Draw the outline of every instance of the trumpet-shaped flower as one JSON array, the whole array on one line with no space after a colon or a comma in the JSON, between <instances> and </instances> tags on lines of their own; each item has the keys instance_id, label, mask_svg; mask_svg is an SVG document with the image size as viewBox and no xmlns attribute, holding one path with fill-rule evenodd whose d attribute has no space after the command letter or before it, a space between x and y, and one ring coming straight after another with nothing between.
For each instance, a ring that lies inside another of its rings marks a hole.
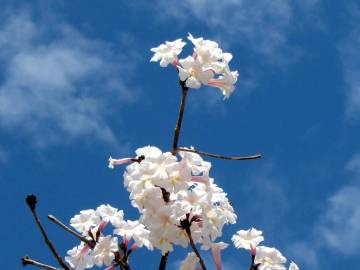
<instances>
[{"instance_id":1,"label":"trumpet-shaped flower","mask_svg":"<svg viewBox=\"0 0 360 270\"><path fill-rule=\"evenodd\" d=\"M289 270L299 270L299 268L297 264L293 262L291 262L289 266Z\"/></svg>"},{"instance_id":2,"label":"trumpet-shaped flower","mask_svg":"<svg viewBox=\"0 0 360 270\"><path fill-rule=\"evenodd\" d=\"M262 235L262 231L256 230L255 228L251 228L247 230L239 230L236 234L232 236L231 240L233 241L235 247L238 248L243 248L249 250L255 249L258 245L260 243L265 239Z\"/></svg>"},{"instance_id":3,"label":"trumpet-shaped flower","mask_svg":"<svg viewBox=\"0 0 360 270\"><path fill-rule=\"evenodd\" d=\"M160 66L162 67L166 67L170 64L174 63L176 66L177 58L178 60L177 55L181 54L182 48L187 44L181 40L183 39L178 39L176 40L171 42L167 41L163 44L162 44L155 48L152 48L151 51L155 53L151 59L150 62L155 62L160 61Z\"/></svg>"},{"instance_id":4,"label":"trumpet-shaped flower","mask_svg":"<svg viewBox=\"0 0 360 270\"><path fill-rule=\"evenodd\" d=\"M101 217L103 221L107 222L111 222L112 225L116 227L120 226L122 224L123 220L124 214L122 210L118 211L118 209L111 206L108 204L106 205L102 204L104 205L100 205L96 210L96 211Z\"/></svg>"},{"instance_id":5,"label":"trumpet-shaped flower","mask_svg":"<svg viewBox=\"0 0 360 270\"><path fill-rule=\"evenodd\" d=\"M277 249L263 246L258 246L256 249L255 264L260 264L258 269L261 270L286 270L286 267L283 265L286 263L286 259Z\"/></svg>"},{"instance_id":6,"label":"trumpet-shaped flower","mask_svg":"<svg viewBox=\"0 0 360 270\"><path fill-rule=\"evenodd\" d=\"M228 98L234 90L236 86L234 86L237 81L239 75L238 71L231 71L227 69L226 70L219 78L215 79L213 79L213 78L209 80L208 85L219 88L222 92L224 96L224 99Z\"/></svg>"},{"instance_id":7,"label":"trumpet-shaped flower","mask_svg":"<svg viewBox=\"0 0 360 270\"><path fill-rule=\"evenodd\" d=\"M151 250L154 248L149 240L149 237L150 231L145 228L145 226L138 221L133 221L129 220L125 222L123 222L123 224L114 230L114 233L119 235L122 236L128 240L129 240L133 239L138 247L146 246L146 247Z\"/></svg>"},{"instance_id":8,"label":"trumpet-shaped flower","mask_svg":"<svg viewBox=\"0 0 360 270\"><path fill-rule=\"evenodd\" d=\"M94 264L100 267L103 265L107 266L111 265L115 257L114 252L118 250L118 241L117 237L113 237L109 235L109 236L104 237L100 237L91 255L93 256L93 260Z\"/></svg>"},{"instance_id":9,"label":"trumpet-shaped flower","mask_svg":"<svg viewBox=\"0 0 360 270\"><path fill-rule=\"evenodd\" d=\"M94 263L93 262L93 257L89 254L90 250L89 246L82 243L79 246L75 247L67 252L68 256L65 257L65 261L69 263L72 268L76 270L81 270L93 267Z\"/></svg>"},{"instance_id":10,"label":"trumpet-shaped flower","mask_svg":"<svg viewBox=\"0 0 360 270\"><path fill-rule=\"evenodd\" d=\"M94 210L92 209L87 209L89 210L84 210L80 211L80 214L74 216L70 221L71 226L84 235L87 235L87 232L91 229L97 226L101 223L101 219L99 214Z\"/></svg>"},{"instance_id":11,"label":"trumpet-shaped flower","mask_svg":"<svg viewBox=\"0 0 360 270\"><path fill-rule=\"evenodd\" d=\"M195 59L191 56L188 56L188 57L184 59L180 59L179 62L182 66L178 66L180 80L185 82L185 84L187 87L196 89L201 87L202 84L206 85L207 83L208 85L209 80L214 77L215 72L214 71L210 66L204 66L199 60Z\"/></svg>"}]
</instances>

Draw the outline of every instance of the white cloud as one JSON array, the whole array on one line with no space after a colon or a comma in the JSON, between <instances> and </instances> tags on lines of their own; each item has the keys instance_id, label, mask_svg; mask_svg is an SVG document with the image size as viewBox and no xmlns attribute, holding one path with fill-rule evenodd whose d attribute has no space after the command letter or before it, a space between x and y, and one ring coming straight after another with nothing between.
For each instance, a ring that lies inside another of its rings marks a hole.
<instances>
[{"instance_id":1,"label":"white cloud","mask_svg":"<svg viewBox=\"0 0 360 270\"><path fill-rule=\"evenodd\" d=\"M157 9L162 11L163 14L169 18L177 18L177 24L185 23L190 26L199 21L207 25L222 43L226 42L242 46L245 45L266 58L271 60L272 63L280 61L287 61L296 59L297 49L291 47L291 57L285 57L284 52L287 46L288 35L292 28L292 20L294 16L294 4L288 0L270 0L260 1L238 0L225 0L221 1L211 0L188 0L180 1L158 0L158 4ZM309 0L296 4L301 7L305 17L310 8L314 8L317 4L317 0Z\"/></svg>"},{"instance_id":2,"label":"white cloud","mask_svg":"<svg viewBox=\"0 0 360 270\"><path fill-rule=\"evenodd\" d=\"M300 269L305 268L302 266L308 266L304 269L318 269L317 265L318 265L317 251L315 245L310 245L306 242L296 242L287 247L287 252L289 261L291 260L296 262L300 268Z\"/></svg>"},{"instance_id":3,"label":"white cloud","mask_svg":"<svg viewBox=\"0 0 360 270\"><path fill-rule=\"evenodd\" d=\"M355 154L351 160L346 164L345 168L349 171L354 173L355 174L360 178L360 153L356 154Z\"/></svg>"},{"instance_id":4,"label":"white cloud","mask_svg":"<svg viewBox=\"0 0 360 270\"><path fill-rule=\"evenodd\" d=\"M75 139L96 138L116 145L116 140L112 130L106 119L111 104L121 104L131 100L135 97L128 89L125 82L119 78L124 69L114 61L130 61L114 54L106 43L87 38L73 28L63 23L51 27L43 23L36 23L27 12L9 16L0 27L0 59L3 64L0 71L0 126L11 134L22 135L31 138L32 143L42 147L52 143L64 142Z\"/></svg>"},{"instance_id":5,"label":"white cloud","mask_svg":"<svg viewBox=\"0 0 360 270\"><path fill-rule=\"evenodd\" d=\"M316 231L320 236L326 246L343 254L348 255L354 255L358 254L360 247L360 181L358 172L360 168L359 155L355 155L345 167L355 173L355 178L352 184L350 184L342 188L330 197L327 209L322 218L319 225L317 226Z\"/></svg>"},{"instance_id":6,"label":"white cloud","mask_svg":"<svg viewBox=\"0 0 360 270\"><path fill-rule=\"evenodd\" d=\"M324 217L323 224L320 226L319 231L325 243L328 247L336 250L346 255L354 255L358 254L360 247L359 238L360 240L360 187L356 186L349 186L342 189L330 198L329 203L329 207Z\"/></svg>"},{"instance_id":7,"label":"white cloud","mask_svg":"<svg viewBox=\"0 0 360 270\"><path fill-rule=\"evenodd\" d=\"M338 48L343 69L343 74L346 87L347 100L346 113L347 117L351 120L358 120L360 115L360 80L359 76L360 72L360 22L360 8L353 4L349 8L348 20L350 23L350 31L344 39L339 45Z\"/></svg>"}]
</instances>

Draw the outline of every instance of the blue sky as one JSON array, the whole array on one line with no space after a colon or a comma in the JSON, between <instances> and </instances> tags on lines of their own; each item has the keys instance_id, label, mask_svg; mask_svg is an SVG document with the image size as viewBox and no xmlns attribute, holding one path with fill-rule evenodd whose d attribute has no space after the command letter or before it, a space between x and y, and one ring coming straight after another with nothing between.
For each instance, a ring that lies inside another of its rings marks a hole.
<instances>
[{"instance_id":1,"label":"blue sky","mask_svg":"<svg viewBox=\"0 0 360 270\"><path fill-rule=\"evenodd\" d=\"M213 160L212 173L217 183L225 189L238 214L238 224L225 228L223 240L228 243L232 234L238 230L253 226L264 231L266 245L278 247L289 260L295 260L302 269L360 269L360 4L356 1L287 0L261 1L240 0L128 1L16 1L0 1L0 171L2 219L2 252L1 269L22 269L19 258L26 254L43 262L55 264L43 242L24 202L25 194L36 193L40 202L39 211L53 241L62 253L77 244L77 240L46 221L46 214L54 214L65 222L82 209L94 208L105 202L124 210L126 219L137 219L137 211L132 209L122 182L122 169L110 171L106 166L109 155L119 157L132 155L135 149L147 145L155 145L165 151L170 149L180 96L177 75L173 69L161 69L158 64L150 63L151 49L166 40L186 38L188 32L217 41L234 56L230 67L239 70L240 76L235 93L224 102L220 91L210 88L190 91L180 144L211 152L232 155L262 152L262 160L241 162ZM244 253L230 246L224 253L225 270L247 269L249 262ZM157 269L160 253L140 250L133 255L134 269ZM169 269L174 269L185 253L178 251L170 257Z\"/></svg>"}]
</instances>

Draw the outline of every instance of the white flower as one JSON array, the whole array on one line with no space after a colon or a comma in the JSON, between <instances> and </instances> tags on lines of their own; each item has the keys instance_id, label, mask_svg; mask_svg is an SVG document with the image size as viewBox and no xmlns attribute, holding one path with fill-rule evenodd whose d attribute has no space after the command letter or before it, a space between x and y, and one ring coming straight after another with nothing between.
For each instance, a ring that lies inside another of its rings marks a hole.
<instances>
[{"instance_id":1,"label":"white flower","mask_svg":"<svg viewBox=\"0 0 360 270\"><path fill-rule=\"evenodd\" d=\"M222 92L224 96L224 99L228 98L234 90L235 89L234 85L237 81L239 75L238 71L231 71L227 69L226 69L224 73L216 79L210 79L208 83L208 85L215 87L218 87Z\"/></svg>"},{"instance_id":2,"label":"white flower","mask_svg":"<svg viewBox=\"0 0 360 270\"><path fill-rule=\"evenodd\" d=\"M67 252L68 256L65 257L66 262L68 262L73 269L77 270L81 270L93 267L94 263L93 262L93 257L89 254L90 248L89 246L82 243L79 246L75 247Z\"/></svg>"},{"instance_id":3,"label":"white flower","mask_svg":"<svg viewBox=\"0 0 360 270\"><path fill-rule=\"evenodd\" d=\"M171 42L167 41L163 44L162 44L155 48L152 48L151 51L155 53L153 57L152 57L150 61L152 62L156 62L160 60L160 65L161 67L165 67L177 60L177 55L181 54L182 48L187 44L181 40L183 39L178 39L176 40Z\"/></svg>"},{"instance_id":4,"label":"white flower","mask_svg":"<svg viewBox=\"0 0 360 270\"><path fill-rule=\"evenodd\" d=\"M182 262L180 268L180 270L194 270L196 269L196 265L199 261L199 260L195 253L193 252L189 253L188 253L187 257Z\"/></svg>"},{"instance_id":5,"label":"white flower","mask_svg":"<svg viewBox=\"0 0 360 270\"><path fill-rule=\"evenodd\" d=\"M118 250L118 241L117 237L113 237L109 235L109 236L104 237L100 237L92 253L93 258L93 262L99 267L103 265L109 266L113 261L115 257L114 256L114 252Z\"/></svg>"},{"instance_id":6,"label":"white flower","mask_svg":"<svg viewBox=\"0 0 360 270\"><path fill-rule=\"evenodd\" d=\"M100 217L96 211L92 209L87 209L89 210L84 210L80 211L80 214L74 216L70 221L70 225L76 229L76 230L85 235L87 235L87 233L90 229L95 227L99 225L101 221Z\"/></svg>"},{"instance_id":7,"label":"white flower","mask_svg":"<svg viewBox=\"0 0 360 270\"><path fill-rule=\"evenodd\" d=\"M179 62L182 66L178 66L180 80L182 81L186 81L186 83L185 83L187 87L196 89L201 87L201 84L208 84L209 80L214 77L215 72L214 71L211 67L202 65L199 61L195 59L191 56L188 56L188 57L184 59L180 59Z\"/></svg>"},{"instance_id":8,"label":"white flower","mask_svg":"<svg viewBox=\"0 0 360 270\"><path fill-rule=\"evenodd\" d=\"M115 164L116 165L120 165L132 162L132 158L126 158L118 159L114 159L111 157L109 158L109 162L108 166L110 169L114 169Z\"/></svg>"},{"instance_id":9,"label":"white flower","mask_svg":"<svg viewBox=\"0 0 360 270\"><path fill-rule=\"evenodd\" d=\"M133 221L129 220L125 222L124 221L122 225L114 230L114 233L124 237L128 240L129 240L133 239L137 245L137 246L142 247L143 245L147 247L147 248L151 250L153 249L153 247L149 239L149 237L150 231L145 228L145 226L138 221Z\"/></svg>"},{"instance_id":10,"label":"white flower","mask_svg":"<svg viewBox=\"0 0 360 270\"><path fill-rule=\"evenodd\" d=\"M102 204L104 205L100 205L96 210L96 211L101 217L103 221L107 222L111 222L112 225L116 227L121 225L123 221L123 218L124 214L122 210L118 211L118 209L111 206L108 204L106 205Z\"/></svg>"},{"instance_id":11,"label":"white flower","mask_svg":"<svg viewBox=\"0 0 360 270\"><path fill-rule=\"evenodd\" d=\"M277 249L263 246L258 246L256 249L255 264L256 264L260 263L259 270L286 270L286 267L283 265L286 263L286 259Z\"/></svg>"},{"instance_id":12,"label":"white flower","mask_svg":"<svg viewBox=\"0 0 360 270\"><path fill-rule=\"evenodd\" d=\"M240 230L235 234L233 235L231 239L233 242L235 247L238 248L243 248L249 250L256 248L256 246L264 240L264 238L262 235L262 231L257 230L253 228L246 230Z\"/></svg>"},{"instance_id":13,"label":"white flower","mask_svg":"<svg viewBox=\"0 0 360 270\"><path fill-rule=\"evenodd\" d=\"M291 262L289 268L289 270L299 270L299 268L297 264L293 262Z\"/></svg>"}]
</instances>

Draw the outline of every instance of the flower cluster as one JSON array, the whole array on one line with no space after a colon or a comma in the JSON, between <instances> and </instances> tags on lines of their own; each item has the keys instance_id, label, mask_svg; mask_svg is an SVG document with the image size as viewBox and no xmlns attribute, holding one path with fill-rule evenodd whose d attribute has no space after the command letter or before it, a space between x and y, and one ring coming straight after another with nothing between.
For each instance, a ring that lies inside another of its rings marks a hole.
<instances>
[{"instance_id":1,"label":"flower cluster","mask_svg":"<svg viewBox=\"0 0 360 270\"><path fill-rule=\"evenodd\" d=\"M232 238L233 243L236 248L242 248L250 251L250 254L254 257L253 264L257 269L262 270L286 270L285 264L287 260L281 253L277 248L262 246L257 246L265 239L262 235L262 231L252 228L247 230L239 230ZM298 266L292 261L289 266L289 270L299 270Z\"/></svg>"},{"instance_id":2,"label":"flower cluster","mask_svg":"<svg viewBox=\"0 0 360 270\"><path fill-rule=\"evenodd\" d=\"M86 243L83 242L79 245L68 251L68 255L64 258L74 269L79 270L93 267L95 265L99 267L104 265L109 266L116 263L115 261L116 255L119 251L118 235L123 238L122 244L123 250L127 250L127 247L130 240L133 240L134 242L130 249L132 251L143 245L152 250L152 246L148 239L150 233L139 221L123 220L124 215L122 210L119 210L109 205L101 205L95 210L93 209L83 210L78 214L73 217L70 221L71 226L87 239ZM109 235L104 235L103 232L105 228L110 223L113 227L113 234Z\"/></svg>"},{"instance_id":3,"label":"flower cluster","mask_svg":"<svg viewBox=\"0 0 360 270\"><path fill-rule=\"evenodd\" d=\"M182 49L186 44L182 39L178 39L172 42L167 41L166 43L150 50L155 53L150 61L160 61L160 66L165 67L171 64L177 68L181 82L184 81L187 87L197 89L201 87L201 85L206 85L219 88L222 92L225 98L228 98L234 90L234 84L236 83L238 76L238 71L230 71L229 64L232 58L232 54L223 51L216 42L199 38L194 38L190 33L188 38L192 43L194 47L192 56L190 55L183 59L178 59L178 55L181 53Z\"/></svg>"},{"instance_id":4,"label":"flower cluster","mask_svg":"<svg viewBox=\"0 0 360 270\"><path fill-rule=\"evenodd\" d=\"M189 240L186 230L190 232L195 243L201 244L203 249L210 249L213 241L222 235L222 228L226 223L236 223L236 215L228 200L225 192L214 183L214 179L209 176L211 164L203 160L198 154L186 152L180 152L180 160L169 152L162 153L160 149L152 146L148 146L136 150L136 155L145 157L139 162L134 162L127 166L124 176L124 185L130 193L130 197L133 206L139 210L141 223L150 231L149 239L153 246L161 250L163 254L173 250L173 245L178 245L184 247L188 246Z\"/></svg>"}]
</instances>

